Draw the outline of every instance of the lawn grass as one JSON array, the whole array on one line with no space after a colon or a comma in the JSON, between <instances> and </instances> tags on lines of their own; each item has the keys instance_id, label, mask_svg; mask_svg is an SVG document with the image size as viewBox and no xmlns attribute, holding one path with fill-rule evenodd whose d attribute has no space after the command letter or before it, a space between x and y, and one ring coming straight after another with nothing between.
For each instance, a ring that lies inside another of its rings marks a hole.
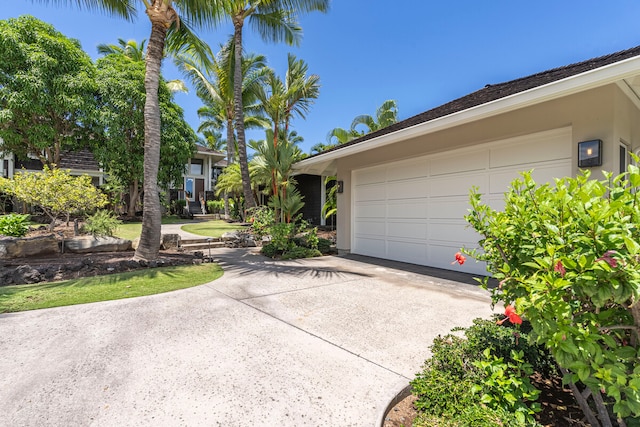
<instances>
[{"instance_id":1,"label":"lawn grass","mask_svg":"<svg viewBox=\"0 0 640 427\"><path fill-rule=\"evenodd\" d=\"M222 236L226 232L244 229L248 228L237 223L228 223L222 220L214 220L203 222L186 224L180 228L184 231L195 234L204 236L217 238Z\"/></svg>"},{"instance_id":2,"label":"lawn grass","mask_svg":"<svg viewBox=\"0 0 640 427\"><path fill-rule=\"evenodd\" d=\"M218 279L223 273L221 267L216 264L203 264L199 265L163 267L123 273L77 279L50 283L27 285L16 285L0 287L0 313L14 312L87 303L120 299L156 294L200 285Z\"/></svg>"},{"instance_id":3,"label":"lawn grass","mask_svg":"<svg viewBox=\"0 0 640 427\"><path fill-rule=\"evenodd\" d=\"M115 237L119 237L124 239L133 240L140 237L142 226L142 222L127 222L118 226L118 228L115 233ZM163 215L161 223L164 224L174 224L189 221L174 215L164 216Z\"/></svg>"}]
</instances>

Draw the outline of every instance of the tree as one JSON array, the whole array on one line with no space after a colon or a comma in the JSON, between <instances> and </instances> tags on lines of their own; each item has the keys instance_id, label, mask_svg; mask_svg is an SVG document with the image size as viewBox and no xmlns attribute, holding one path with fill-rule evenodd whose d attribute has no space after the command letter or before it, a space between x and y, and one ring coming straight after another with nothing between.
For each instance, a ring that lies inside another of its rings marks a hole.
<instances>
[{"instance_id":1,"label":"tree","mask_svg":"<svg viewBox=\"0 0 640 427\"><path fill-rule=\"evenodd\" d=\"M104 130L104 138L95 139L92 150L97 159L104 165L109 175L114 177L129 189L128 215L133 216L137 208L140 191L144 176L143 170L144 158L144 113L143 108L146 96L144 84L145 62L125 56L122 52L108 55L97 60L97 83L100 102L98 119ZM183 118L182 110L173 102L171 93L166 83L162 79L159 84L159 103L162 121L161 154L159 165L158 182L162 187L181 180L186 164L195 151L196 135Z\"/></svg>"},{"instance_id":2,"label":"tree","mask_svg":"<svg viewBox=\"0 0 640 427\"><path fill-rule=\"evenodd\" d=\"M177 55L174 61L176 65L191 82L196 89L197 94L205 105L198 110L199 117L204 120L197 131L201 132L226 129L227 164L230 165L236 157L234 126L234 97L235 59L233 38L225 45L221 45L219 53L213 59L210 66L204 66L191 55L185 54ZM260 116L260 107L254 103L256 90L263 82L266 60L263 55L251 55L242 55L241 63L242 75L242 103L244 111L244 128L257 127L265 127L266 123ZM225 193L225 217L229 218L229 209L228 198Z\"/></svg>"},{"instance_id":3,"label":"tree","mask_svg":"<svg viewBox=\"0 0 640 427\"><path fill-rule=\"evenodd\" d=\"M89 176L71 176L68 170L52 169L45 165L42 172L29 173L25 172L15 174L13 179L0 178L0 190L7 193L28 204L40 207L51 220L50 230L54 229L57 219L64 215L68 218L71 214L94 210L104 206L107 202L107 197L93 185Z\"/></svg>"},{"instance_id":4,"label":"tree","mask_svg":"<svg viewBox=\"0 0 640 427\"><path fill-rule=\"evenodd\" d=\"M50 25L30 16L23 16L19 18L0 21L0 108L0 151L11 152L20 157L37 156L43 164L52 167L59 164L63 150L74 150L86 144L92 136L92 127L95 111L95 91L94 78L95 70L90 58L82 49L78 41L67 38Z\"/></svg>"},{"instance_id":5,"label":"tree","mask_svg":"<svg viewBox=\"0 0 640 427\"><path fill-rule=\"evenodd\" d=\"M296 20L298 14L319 11L323 12L328 10L329 0L256 0L249 2L242 0L230 0L223 3L224 12L231 21L234 27L235 62L240 64L243 47L243 27L247 19L264 40L276 42L284 41L291 45L298 45L302 35L301 30ZM234 95L235 123L238 145L239 156L243 185L243 190L247 203L246 208L256 207L251 196L251 185L248 166L244 122L244 113L242 103L242 82L241 69L237 67L234 70Z\"/></svg>"},{"instance_id":6,"label":"tree","mask_svg":"<svg viewBox=\"0 0 640 427\"><path fill-rule=\"evenodd\" d=\"M159 166L161 131L161 121L158 95L161 62L164 56L165 44L169 51L176 52L188 48L202 57L205 62L209 51L208 46L196 37L191 28L196 27L210 26L220 21L223 11L221 5L227 2L217 1L185 0L142 0L142 6L151 23L151 31L146 56L145 87L146 95L144 111L145 123L144 176L144 211L140 243L135 254L136 259L155 260L159 253L161 233L161 210L157 178ZM131 20L136 14L135 0L74 0L78 6L102 11ZM70 3L72 0L36 0L42 2ZM174 5L178 7L180 14L175 10Z\"/></svg>"},{"instance_id":7,"label":"tree","mask_svg":"<svg viewBox=\"0 0 640 427\"><path fill-rule=\"evenodd\" d=\"M136 40L131 40L125 41L124 39L118 38L118 45L112 44L99 44L97 47L98 53L103 55L116 54L124 55L134 61L144 61L145 56L144 51L146 40L142 40L142 42L138 44Z\"/></svg>"},{"instance_id":8,"label":"tree","mask_svg":"<svg viewBox=\"0 0 640 427\"><path fill-rule=\"evenodd\" d=\"M395 100L386 100L376 111L375 118L369 115L361 115L356 117L352 122L350 130L361 135L367 134L389 126L397 122L398 116L398 108ZM360 125L364 125L367 131L361 132L357 132L359 131L355 128Z\"/></svg>"}]
</instances>

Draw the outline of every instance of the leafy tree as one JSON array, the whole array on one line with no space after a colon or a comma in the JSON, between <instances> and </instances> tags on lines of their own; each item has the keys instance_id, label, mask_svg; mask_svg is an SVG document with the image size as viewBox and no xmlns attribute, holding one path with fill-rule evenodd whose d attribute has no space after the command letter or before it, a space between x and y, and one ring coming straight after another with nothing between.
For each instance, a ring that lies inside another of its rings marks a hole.
<instances>
[{"instance_id":1,"label":"leafy tree","mask_svg":"<svg viewBox=\"0 0 640 427\"><path fill-rule=\"evenodd\" d=\"M88 175L78 176L71 176L68 170L52 169L45 165L44 171L35 173L16 173L12 179L0 178L0 190L5 192L28 204L40 207L51 220L50 230L54 229L57 219L64 215L68 218L71 214L94 210L103 206L107 203L107 197L92 185L91 179Z\"/></svg>"},{"instance_id":2,"label":"leafy tree","mask_svg":"<svg viewBox=\"0 0 640 427\"><path fill-rule=\"evenodd\" d=\"M161 209L157 179L159 166L161 134L162 129L158 91L160 83L160 70L166 44L167 50L171 52L187 49L197 53L205 62L209 51L208 46L196 37L191 26L201 27L213 25L221 19L223 1L179 0L143 0L139 3L135 0L75 0L77 6L102 11L128 19L133 19L136 13L136 4L141 6L151 22L151 33L145 57L146 66L145 77L145 89L146 95L144 112L145 120L144 183L144 212L140 243L136 251L135 258L155 261L159 254L161 232ZM36 0L42 3L54 2L61 4L73 3L73 0Z\"/></svg>"},{"instance_id":3,"label":"leafy tree","mask_svg":"<svg viewBox=\"0 0 640 427\"><path fill-rule=\"evenodd\" d=\"M235 63L241 63L243 44L242 38L245 21L248 21L264 40L276 42L284 41L291 45L298 45L303 33L296 20L298 14L319 11L323 12L328 10L329 0L257 0L249 2L242 0L229 0L222 3L224 13L234 25ZM242 102L242 70L237 66L234 70L234 94L235 124L243 186L243 192L247 203L246 208L254 208L255 204L252 195L247 156L244 123L244 112Z\"/></svg>"},{"instance_id":4,"label":"leafy tree","mask_svg":"<svg viewBox=\"0 0 640 427\"><path fill-rule=\"evenodd\" d=\"M92 135L92 127L95 111L95 91L94 78L95 70L90 58L82 49L78 41L67 38L49 25L29 15L0 21L0 115L0 151L11 152L24 159L33 154L44 164L53 167L60 163L63 150L74 150L86 144Z\"/></svg>"},{"instance_id":5,"label":"leafy tree","mask_svg":"<svg viewBox=\"0 0 640 427\"><path fill-rule=\"evenodd\" d=\"M129 189L128 215L133 216L136 210L140 191L144 176L143 168L144 160L144 107L146 96L144 84L145 68L144 62L132 59L122 54L110 54L97 60L97 82L100 101L99 110L99 121L104 128L104 138L95 141L93 149L94 155L105 167L110 175L114 176ZM166 83L162 79L159 83L159 103L162 121L161 152L158 176L158 181L161 186L167 186L173 182L180 182L186 164L195 151L196 135L186 123L181 110L172 100L172 96Z\"/></svg>"},{"instance_id":6,"label":"leafy tree","mask_svg":"<svg viewBox=\"0 0 640 427\"><path fill-rule=\"evenodd\" d=\"M496 211L481 201L481 195L474 189L471 194L471 213L465 218L482 237L479 243L482 251L472 250L466 252L487 264L487 270L500 282L497 288L492 289L493 299L512 305L530 321L537 341L547 347L566 374L565 378L592 425L612 426L607 410L617 415L619 424L624 425L624 417L640 416L640 274L638 266L640 255L640 206L639 202L640 170L632 164L626 173L617 177L607 174L605 181L591 180L589 170L577 177L556 180L555 185L536 185L529 172L513 182L505 198L505 211ZM591 411L587 402L588 397L593 397L598 419ZM615 403L609 409L603 398L603 392Z\"/></svg>"}]
</instances>

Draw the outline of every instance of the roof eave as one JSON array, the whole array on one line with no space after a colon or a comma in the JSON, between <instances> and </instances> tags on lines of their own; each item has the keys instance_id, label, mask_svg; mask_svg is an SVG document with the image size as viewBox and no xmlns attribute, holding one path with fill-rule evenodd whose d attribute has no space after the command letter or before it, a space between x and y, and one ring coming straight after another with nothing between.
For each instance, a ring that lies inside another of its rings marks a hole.
<instances>
[{"instance_id":1,"label":"roof eave","mask_svg":"<svg viewBox=\"0 0 640 427\"><path fill-rule=\"evenodd\" d=\"M559 80L502 98L422 123L368 140L341 148L295 163L294 168L301 173L312 173L326 175L335 175L337 171L337 159L395 143L404 140L425 135L508 112L609 84L637 75L640 71L640 56L631 58Z\"/></svg>"}]
</instances>

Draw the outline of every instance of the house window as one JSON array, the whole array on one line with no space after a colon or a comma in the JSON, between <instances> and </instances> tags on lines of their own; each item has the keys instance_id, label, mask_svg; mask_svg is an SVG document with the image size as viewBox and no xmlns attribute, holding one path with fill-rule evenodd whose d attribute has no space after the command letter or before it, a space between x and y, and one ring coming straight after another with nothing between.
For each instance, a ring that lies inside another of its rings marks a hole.
<instances>
[{"instance_id":1,"label":"house window","mask_svg":"<svg viewBox=\"0 0 640 427\"><path fill-rule=\"evenodd\" d=\"M620 174L625 173L629 164L629 158L630 158L627 144L625 143L621 140L619 147L619 172Z\"/></svg>"},{"instance_id":2,"label":"house window","mask_svg":"<svg viewBox=\"0 0 640 427\"><path fill-rule=\"evenodd\" d=\"M203 160L201 159L191 159L190 168L190 174L193 175L203 175Z\"/></svg>"}]
</instances>

